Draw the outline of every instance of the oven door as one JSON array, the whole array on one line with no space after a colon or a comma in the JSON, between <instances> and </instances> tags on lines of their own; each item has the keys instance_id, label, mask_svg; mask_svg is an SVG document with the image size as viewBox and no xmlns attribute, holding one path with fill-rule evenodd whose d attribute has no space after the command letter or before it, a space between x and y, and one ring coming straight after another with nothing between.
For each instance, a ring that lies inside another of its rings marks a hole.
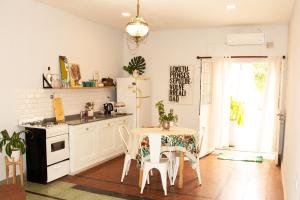
<instances>
[{"instance_id":1,"label":"oven door","mask_svg":"<svg viewBox=\"0 0 300 200\"><path fill-rule=\"evenodd\" d=\"M65 160L69 158L69 141L68 134L64 134L64 135L55 136L55 137L46 138L47 148L47 166L51 165L58 162Z\"/></svg>"}]
</instances>

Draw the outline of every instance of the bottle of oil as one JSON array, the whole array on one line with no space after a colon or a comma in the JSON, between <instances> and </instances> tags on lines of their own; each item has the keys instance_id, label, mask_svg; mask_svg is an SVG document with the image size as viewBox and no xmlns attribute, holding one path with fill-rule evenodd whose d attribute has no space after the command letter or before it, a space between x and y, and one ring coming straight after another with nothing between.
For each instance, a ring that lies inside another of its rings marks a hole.
<instances>
[{"instance_id":1,"label":"bottle of oil","mask_svg":"<svg viewBox=\"0 0 300 200\"><path fill-rule=\"evenodd\" d=\"M52 85L53 76L51 72L51 66L48 67L48 71L46 77L46 78L50 85L51 83Z\"/></svg>"}]
</instances>

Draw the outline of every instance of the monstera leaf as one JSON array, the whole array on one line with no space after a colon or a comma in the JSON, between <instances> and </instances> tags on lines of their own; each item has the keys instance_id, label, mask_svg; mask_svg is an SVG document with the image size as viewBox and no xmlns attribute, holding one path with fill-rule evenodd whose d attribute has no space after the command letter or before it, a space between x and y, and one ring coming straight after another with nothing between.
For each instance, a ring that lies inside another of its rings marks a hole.
<instances>
[{"instance_id":1,"label":"monstera leaf","mask_svg":"<svg viewBox=\"0 0 300 200\"><path fill-rule=\"evenodd\" d=\"M142 56L138 56L133 58L132 58L128 65L129 66L124 66L123 69L128 72L128 73L132 75L135 69L136 70L137 70L140 76L141 75L145 72L146 65L145 60Z\"/></svg>"}]
</instances>

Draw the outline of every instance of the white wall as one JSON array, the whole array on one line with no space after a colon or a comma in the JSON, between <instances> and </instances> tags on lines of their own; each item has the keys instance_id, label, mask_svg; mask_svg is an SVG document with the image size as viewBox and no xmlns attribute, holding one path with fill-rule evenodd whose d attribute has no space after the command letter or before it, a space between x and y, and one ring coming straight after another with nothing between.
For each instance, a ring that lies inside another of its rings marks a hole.
<instances>
[{"instance_id":1,"label":"white wall","mask_svg":"<svg viewBox=\"0 0 300 200\"><path fill-rule=\"evenodd\" d=\"M92 72L98 70L103 77L106 76L117 77L121 72L123 49L122 51L123 37L122 32L96 24L32 0L0 0L0 7L0 89L1 93L0 104L0 130L7 129L10 131L16 130L19 114L16 109L17 107L17 96L23 91L35 91L42 88L41 75L47 70L47 66L53 66L53 72L59 73L58 62L58 56L63 55L67 56L71 62L80 64L82 76L85 80L92 78ZM91 93L91 91L71 91L78 94L73 96L73 101L77 101L76 97L81 98L79 102ZM0 159L0 180L4 179L4 167L2 153ZM111 91L105 90L100 92L104 97L113 95ZM99 95L90 95L92 97L99 97ZM33 95L29 92L26 92L26 95ZM47 117L53 113L47 112ZM72 95L68 90L68 96ZM68 114L72 113L68 109ZM78 109L73 111L77 113Z\"/></svg>"},{"instance_id":2,"label":"white wall","mask_svg":"<svg viewBox=\"0 0 300 200\"><path fill-rule=\"evenodd\" d=\"M286 118L286 124L285 139L283 161L282 169L283 181L285 196L286 200L300 200L300 158L299 154L300 150L300 125L299 121L300 105L299 106L300 98L299 78L300 70L300 26L299 28L300 20L300 2L295 0L295 5L293 13L291 19L289 29L289 40L288 63L287 81L286 110L287 115Z\"/></svg>"},{"instance_id":3,"label":"white wall","mask_svg":"<svg viewBox=\"0 0 300 200\"><path fill-rule=\"evenodd\" d=\"M287 51L287 26L280 26L254 26L232 27L210 28L183 30L151 31L146 44L141 44L140 48L136 55L141 55L145 57L147 65L146 68L146 75L151 77L152 81L152 120L153 124L157 124L157 111L154 106L159 99L163 99L167 106L174 107L175 112L179 114L179 123L184 126L194 128L198 128L198 118L199 78L199 62L195 56L212 56L251 55L279 56L286 55ZM194 82L196 86L194 89L193 105L174 105L168 104L169 65L179 65L186 64L194 66L195 70ZM264 46L247 46L231 47L225 45L226 35L230 33L257 32L262 31L266 33L266 40L269 42L274 42L274 48L268 49ZM124 58L124 64L127 64L133 56L125 47Z\"/></svg>"}]
</instances>

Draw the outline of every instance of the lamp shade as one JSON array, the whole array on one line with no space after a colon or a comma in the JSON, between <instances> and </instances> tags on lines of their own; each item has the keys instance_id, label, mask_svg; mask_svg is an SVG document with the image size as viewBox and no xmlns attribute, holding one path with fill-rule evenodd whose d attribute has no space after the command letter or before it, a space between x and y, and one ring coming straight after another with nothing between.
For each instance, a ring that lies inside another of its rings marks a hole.
<instances>
[{"instance_id":1,"label":"lamp shade","mask_svg":"<svg viewBox=\"0 0 300 200\"><path fill-rule=\"evenodd\" d=\"M131 21L127 24L126 29L126 31L130 36L135 37L142 37L146 36L149 30L148 24L141 18L139 17L138 17L131 19Z\"/></svg>"}]
</instances>

